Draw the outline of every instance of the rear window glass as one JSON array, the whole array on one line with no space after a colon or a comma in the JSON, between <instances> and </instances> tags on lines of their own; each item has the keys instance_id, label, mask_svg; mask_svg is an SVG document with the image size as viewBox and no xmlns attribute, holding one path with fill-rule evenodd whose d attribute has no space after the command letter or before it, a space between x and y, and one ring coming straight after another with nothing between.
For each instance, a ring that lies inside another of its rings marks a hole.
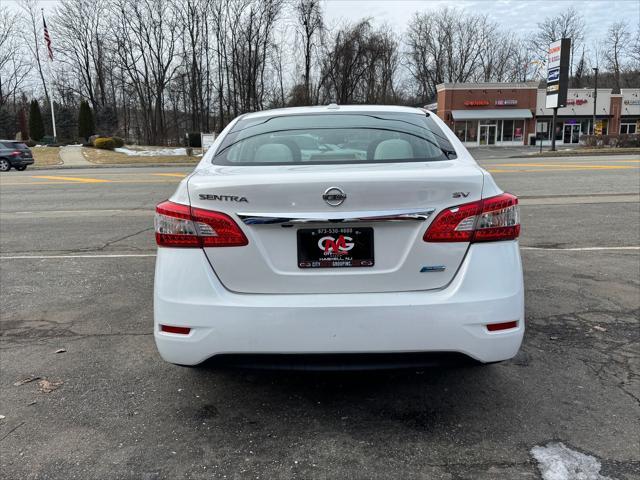
<instances>
[{"instance_id":1,"label":"rear window glass","mask_svg":"<svg viewBox=\"0 0 640 480\"><path fill-rule=\"evenodd\" d=\"M364 113L360 114L327 114L293 115L240 120L223 140L213 159L213 164L228 165L275 165L298 164L363 163L412 162L437 161L455 158L455 151L434 121L425 114Z\"/></svg>"}]
</instances>

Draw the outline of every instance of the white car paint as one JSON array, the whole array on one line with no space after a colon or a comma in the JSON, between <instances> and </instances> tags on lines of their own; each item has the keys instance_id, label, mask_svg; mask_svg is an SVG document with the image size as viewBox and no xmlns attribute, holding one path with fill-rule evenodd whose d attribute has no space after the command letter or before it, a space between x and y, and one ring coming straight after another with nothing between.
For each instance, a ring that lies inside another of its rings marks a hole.
<instances>
[{"instance_id":1,"label":"white car paint","mask_svg":"<svg viewBox=\"0 0 640 480\"><path fill-rule=\"evenodd\" d=\"M335 107L306 107L253 113L235 120L222 132L192 174L182 181L170 202L225 213L238 225L248 242L245 246L192 248L158 247L154 293L155 339L162 358L176 364L195 365L214 355L225 353L309 353L460 352L482 362L502 361L516 355L524 334L524 302L522 270L517 239L476 243L463 242L427 243L421 238L439 213L453 206L502 194L488 173L479 167L454 134L437 117L431 116L456 152L456 159L428 162L240 166L212 165L214 155L238 121L285 115L334 113ZM243 216L332 219L377 216L385 213L434 210L425 221L359 223L374 230L374 266L365 268L298 268L296 234L300 228L343 224L313 223L290 226L244 224ZM339 112L390 112L425 115L421 110L405 107L373 106L340 106ZM335 185L347 193L347 200L337 208L322 202L322 192ZM516 321L516 327L489 332L486 325ZM211 195L245 197L247 202L208 200ZM163 324L188 328L188 334L162 332ZM452 197L456 191L468 195L462 199ZM435 267L443 269L423 272L422 267Z\"/></svg>"}]
</instances>

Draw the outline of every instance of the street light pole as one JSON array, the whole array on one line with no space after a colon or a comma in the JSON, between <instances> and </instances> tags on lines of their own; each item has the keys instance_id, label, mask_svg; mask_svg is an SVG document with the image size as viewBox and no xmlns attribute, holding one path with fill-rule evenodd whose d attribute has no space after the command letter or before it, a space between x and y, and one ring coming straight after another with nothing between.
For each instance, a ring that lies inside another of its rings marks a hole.
<instances>
[{"instance_id":1,"label":"street light pole","mask_svg":"<svg viewBox=\"0 0 640 480\"><path fill-rule=\"evenodd\" d=\"M596 112L597 104L597 87L598 71L598 67L594 67L593 69L595 73L594 87L593 106L593 117L592 130L594 136L595 134L596 118L597 110Z\"/></svg>"}]
</instances>

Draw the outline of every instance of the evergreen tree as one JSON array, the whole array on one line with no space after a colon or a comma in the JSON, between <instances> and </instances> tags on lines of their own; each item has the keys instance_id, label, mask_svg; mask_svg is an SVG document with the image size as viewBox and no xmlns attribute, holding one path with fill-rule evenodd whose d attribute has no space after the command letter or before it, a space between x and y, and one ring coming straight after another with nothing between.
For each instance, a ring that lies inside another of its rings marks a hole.
<instances>
[{"instance_id":1,"label":"evergreen tree","mask_svg":"<svg viewBox=\"0 0 640 480\"><path fill-rule=\"evenodd\" d=\"M89 137L95 133L95 128L93 116L91 109L87 101L81 101L79 110L78 121L78 135L86 141L87 141Z\"/></svg>"},{"instance_id":2,"label":"evergreen tree","mask_svg":"<svg viewBox=\"0 0 640 480\"><path fill-rule=\"evenodd\" d=\"M22 141L26 141L29 137L27 121L27 116L24 108L22 106L18 113L18 131L20 132Z\"/></svg>"},{"instance_id":3,"label":"evergreen tree","mask_svg":"<svg viewBox=\"0 0 640 480\"><path fill-rule=\"evenodd\" d=\"M29 118L29 128L30 134L32 139L37 141L42 139L45 133L44 128L41 111L39 104L37 100L33 100L30 105Z\"/></svg>"}]
</instances>

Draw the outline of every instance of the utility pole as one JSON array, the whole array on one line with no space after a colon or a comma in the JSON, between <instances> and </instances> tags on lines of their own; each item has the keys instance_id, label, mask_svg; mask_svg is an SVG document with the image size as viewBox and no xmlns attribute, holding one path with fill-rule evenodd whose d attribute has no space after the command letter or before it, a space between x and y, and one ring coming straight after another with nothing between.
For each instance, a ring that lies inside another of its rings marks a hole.
<instances>
[{"instance_id":1,"label":"utility pole","mask_svg":"<svg viewBox=\"0 0 640 480\"><path fill-rule=\"evenodd\" d=\"M596 111L597 105L597 87L598 71L598 67L594 67L593 69L595 73L594 87L593 104L593 126L592 131L594 136L595 134L596 121L597 109Z\"/></svg>"},{"instance_id":2,"label":"utility pole","mask_svg":"<svg viewBox=\"0 0 640 480\"><path fill-rule=\"evenodd\" d=\"M556 106L553 110L552 122L551 131L552 140L551 141L551 151L556 151L556 122L557 112L558 108Z\"/></svg>"}]
</instances>

